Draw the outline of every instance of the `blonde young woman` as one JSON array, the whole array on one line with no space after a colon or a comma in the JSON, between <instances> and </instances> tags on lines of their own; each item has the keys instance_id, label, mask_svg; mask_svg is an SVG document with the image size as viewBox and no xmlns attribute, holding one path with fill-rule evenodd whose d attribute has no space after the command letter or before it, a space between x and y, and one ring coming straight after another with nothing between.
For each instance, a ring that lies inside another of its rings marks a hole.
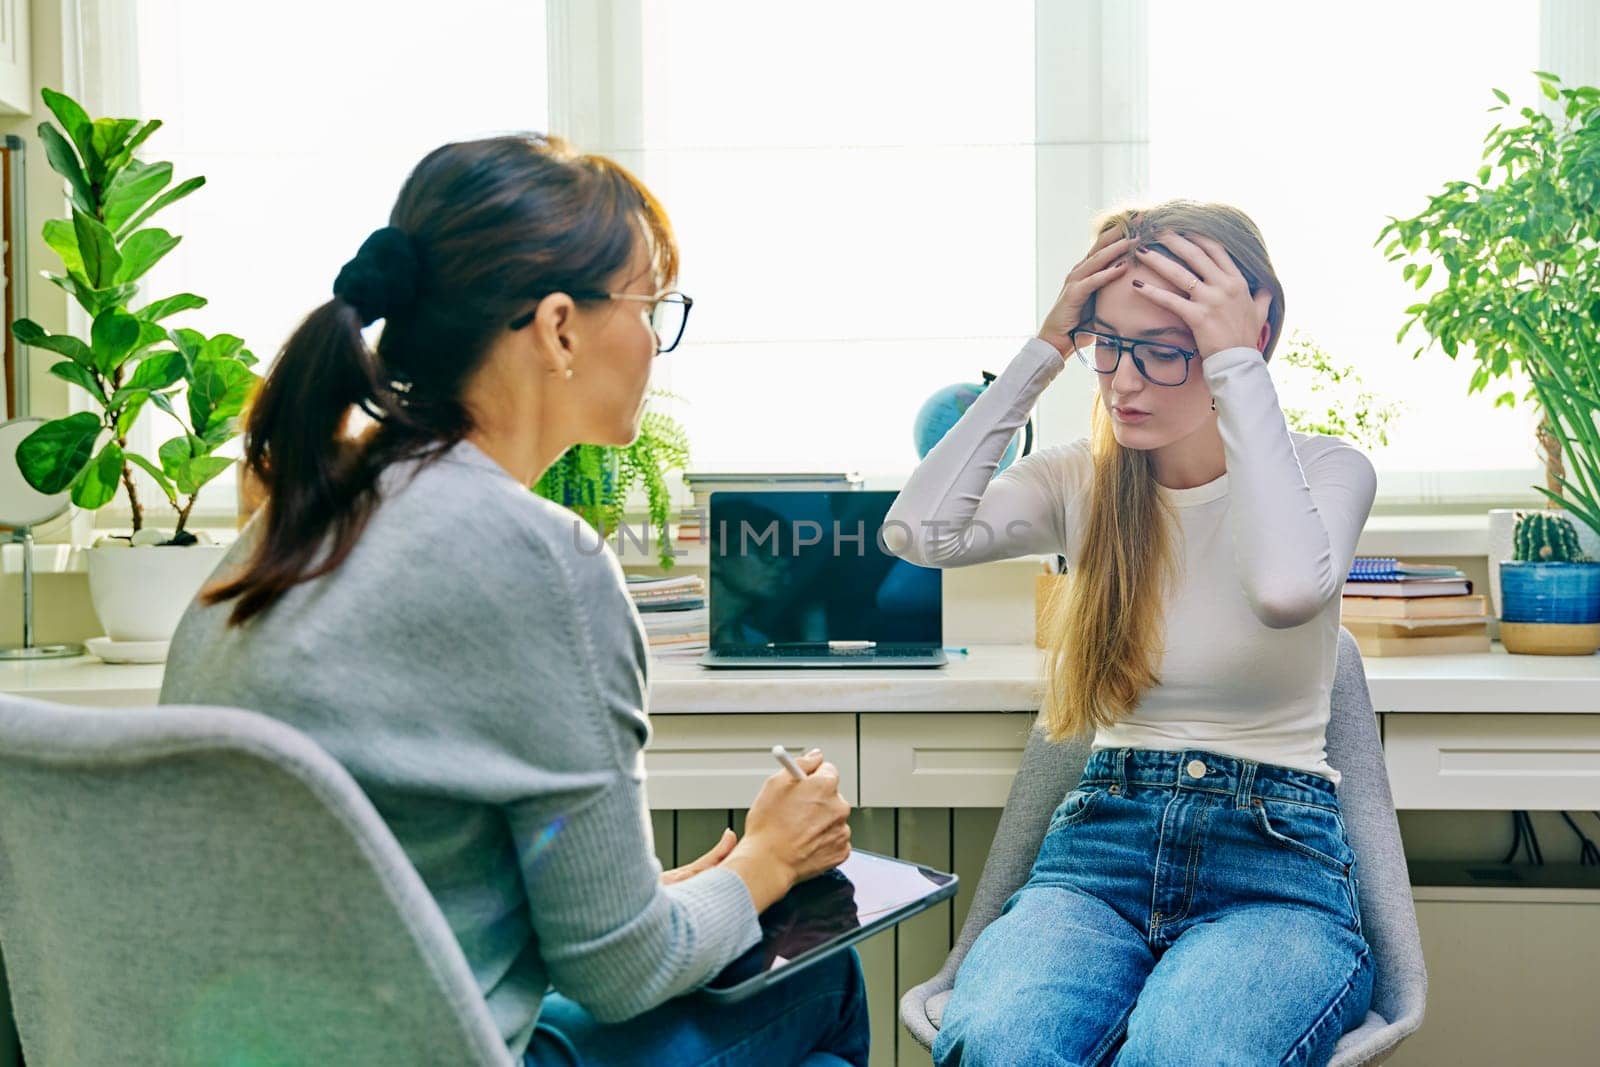
<instances>
[{"instance_id":1,"label":"blonde young woman","mask_svg":"<svg viewBox=\"0 0 1600 1067\"><path fill-rule=\"evenodd\" d=\"M1289 431L1266 365L1283 326L1284 295L1256 226L1235 208L1180 201L1106 217L1088 256L1073 269L1041 329L916 470L885 521L905 523L899 556L927 566L961 566L1030 553L1065 553L1074 579L1052 609L1042 723L1054 738L1093 734L1086 774L1055 812L1029 879L972 948L958 974L933 1054L939 1064L1302 1064L1326 1062L1339 1036L1365 1016L1374 972L1357 907L1355 859L1341 821L1336 772L1324 758L1342 585L1376 490L1370 460L1343 440ZM1097 373L1093 437L1036 453L993 476L1002 452L1045 388L1074 359Z\"/></svg>"}]
</instances>

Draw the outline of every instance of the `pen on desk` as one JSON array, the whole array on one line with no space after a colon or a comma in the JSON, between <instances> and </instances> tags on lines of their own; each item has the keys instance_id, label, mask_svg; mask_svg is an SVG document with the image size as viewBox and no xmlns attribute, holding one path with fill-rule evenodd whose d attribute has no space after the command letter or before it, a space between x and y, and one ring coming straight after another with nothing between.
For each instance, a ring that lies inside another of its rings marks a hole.
<instances>
[{"instance_id":1,"label":"pen on desk","mask_svg":"<svg viewBox=\"0 0 1600 1067\"><path fill-rule=\"evenodd\" d=\"M796 780L804 780L806 776L794 759L780 743L771 747L772 754L782 767Z\"/></svg>"},{"instance_id":2,"label":"pen on desk","mask_svg":"<svg viewBox=\"0 0 1600 1067\"><path fill-rule=\"evenodd\" d=\"M944 646L943 650L947 653L966 655L970 653L967 647Z\"/></svg>"}]
</instances>

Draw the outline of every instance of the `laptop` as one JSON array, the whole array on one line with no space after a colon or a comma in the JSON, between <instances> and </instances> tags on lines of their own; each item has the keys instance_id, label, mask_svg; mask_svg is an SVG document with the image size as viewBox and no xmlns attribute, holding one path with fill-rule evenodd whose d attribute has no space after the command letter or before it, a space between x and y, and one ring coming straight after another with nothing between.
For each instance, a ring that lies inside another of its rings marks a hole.
<instances>
[{"instance_id":1,"label":"laptop","mask_svg":"<svg viewBox=\"0 0 1600 1067\"><path fill-rule=\"evenodd\" d=\"M883 550L880 533L884 518L897 494L892 491L723 491L710 494L708 522L710 649L698 662L712 668L928 668L946 665L942 634L942 573L903 561Z\"/></svg>"}]
</instances>

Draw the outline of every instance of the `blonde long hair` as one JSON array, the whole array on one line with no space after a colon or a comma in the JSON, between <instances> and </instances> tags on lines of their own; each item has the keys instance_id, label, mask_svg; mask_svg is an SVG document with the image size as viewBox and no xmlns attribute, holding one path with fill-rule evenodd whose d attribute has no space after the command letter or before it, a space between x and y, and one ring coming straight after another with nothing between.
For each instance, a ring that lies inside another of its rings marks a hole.
<instances>
[{"instance_id":1,"label":"blonde long hair","mask_svg":"<svg viewBox=\"0 0 1600 1067\"><path fill-rule=\"evenodd\" d=\"M1158 491L1151 452L1122 447L1117 441L1099 394L1094 399L1090 445L1093 468L1081 548L1070 579L1061 585L1045 609L1045 698L1040 718L1053 741L1078 736L1128 717L1146 690L1158 684L1166 598L1177 575L1173 536L1176 513ZM1264 355L1269 360L1279 337L1284 313L1284 294L1257 226L1243 213L1227 205L1176 200L1141 209L1120 209L1102 216L1092 229L1095 237L1113 228L1162 250L1156 235L1166 229L1212 237L1227 249L1254 292L1264 285L1274 294L1268 318L1272 330ZM1092 296L1084 318L1094 313Z\"/></svg>"}]
</instances>

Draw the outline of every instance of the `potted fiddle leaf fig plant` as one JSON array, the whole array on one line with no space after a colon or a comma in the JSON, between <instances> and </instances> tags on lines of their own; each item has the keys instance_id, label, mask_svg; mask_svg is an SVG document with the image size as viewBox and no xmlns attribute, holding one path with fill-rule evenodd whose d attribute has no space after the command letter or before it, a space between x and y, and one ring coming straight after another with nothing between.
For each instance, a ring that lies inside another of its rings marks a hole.
<instances>
[{"instance_id":1,"label":"potted fiddle leaf fig plant","mask_svg":"<svg viewBox=\"0 0 1600 1067\"><path fill-rule=\"evenodd\" d=\"M628 545L653 538L657 547L657 559L662 569L670 569L676 564L670 532L672 497L665 473L686 468L690 458L687 434L677 421L663 412L645 411L638 436L629 446L619 447L582 444L573 447L552 465L533 488L536 493L572 509L606 538L618 533L623 522L629 493L636 484L644 486L649 518L649 536L640 539L620 534L619 553ZM671 395L658 390L651 395L661 397Z\"/></svg>"},{"instance_id":2,"label":"potted fiddle leaf fig plant","mask_svg":"<svg viewBox=\"0 0 1600 1067\"><path fill-rule=\"evenodd\" d=\"M46 422L18 445L15 459L26 481L43 493L69 492L77 507L95 511L125 493L132 519L129 535L103 537L87 554L92 599L111 645L165 644L190 600L220 560L224 547L202 543L186 528L201 489L235 462L218 452L238 436L238 420L258 381L254 356L237 336L168 328L164 319L206 305L204 298L184 292L132 307L142 277L179 243L180 238L147 223L153 215L203 186L201 176L172 185L173 165L136 159L133 151L161 126L160 120L92 119L72 98L45 88L43 100L61 127L45 121L38 130L51 167L65 179L72 217L44 222L43 238L62 261L62 271L46 277L73 297L91 322L87 338L48 331L29 318L10 324L18 342L63 357L48 370L86 395L88 409ZM173 425L172 434L151 457L133 451L128 437L137 420L158 415ZM149 527L135 469L148 475L176 515L171 529ZM165 655L161 647L138 657Z\"/></svg>"},{"instance_id":3,"label":"potted fiddle leaf fig plant","mask_svg":"<svg viewBox=\"0 0 1600 1067\"><path fill-rule=\"evenodd\" d=\"M1403 277L1419 289L1435 281L1427 298L1408 307L1399 340L1417 325L1452 359L1468 352L1475 363L1467 391L1483 392L1492 380L1522 373L1532 379L1538 344L1547 350L1546 378L1559 370L1578 378L1584 355L1600 347L1600 306L1595 299L1595 280L1600 273L1600 91L1596 86L1567 86L1552 72L1534 71L1547 108L1523 107L1492 126L1485 138L1481 164L1472 179L1450 181L1412 218L1392 218L1377 237L1389 261L1403 261ZM1535 433L1551 507L1576 516L1567 497L1562 437L1537 388L1529 388L1519 399L1538 401L1543 409ZM1489 511L1489 573L1496 612L1503 608L1498 561L1509 555L1516 509L1500 508ZM1585 521L1578 528L1580 543L1589 554L1600 554L1600 525ZM1491 112L1509 112L1511 97L1497 88ZM1514 406L1519 397L1513 388L1497 394L1494 406Z\"/></svg>"}]
</instances>

